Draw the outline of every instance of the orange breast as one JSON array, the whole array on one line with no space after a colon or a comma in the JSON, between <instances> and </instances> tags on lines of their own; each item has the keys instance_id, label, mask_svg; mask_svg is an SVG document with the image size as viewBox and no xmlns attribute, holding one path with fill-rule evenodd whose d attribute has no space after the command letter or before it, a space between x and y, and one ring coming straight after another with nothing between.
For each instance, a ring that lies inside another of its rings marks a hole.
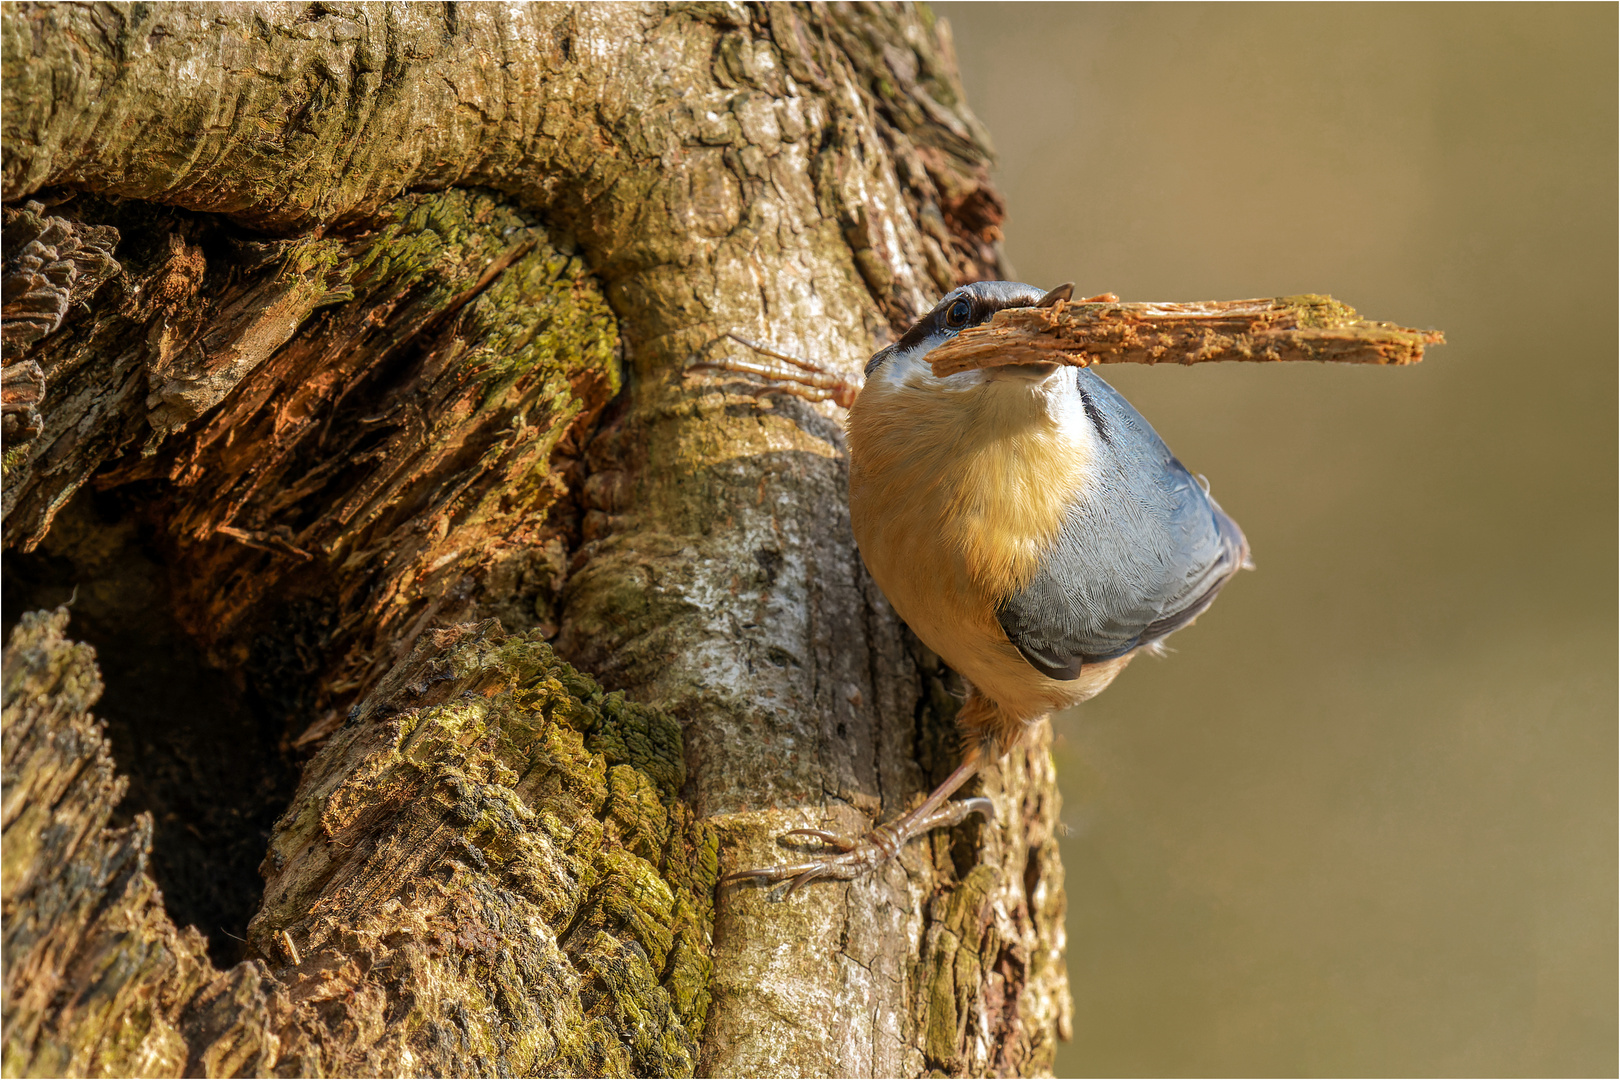
<instances>
[{"instance_id":1,"label":"orange breast","mask_svg":"<svg viewBox=\"0 0 1620 1080\"><path fill-rule=\"evenodd\" d=\"M1089 454L1055 419L1029 406L1028 395L971 386L955 391L924 375L897 386L879 378L867 383L849 417L851 521L864 561L887 597L916 634L955 669L1008 709L1032 717L1092 695L1109 681L1124 661L1065 684L1040 676L1008 641L995 616L998 601L1027 585L1060 530L1072 493L1085 483Z\"/></svg>"}]
</instances>

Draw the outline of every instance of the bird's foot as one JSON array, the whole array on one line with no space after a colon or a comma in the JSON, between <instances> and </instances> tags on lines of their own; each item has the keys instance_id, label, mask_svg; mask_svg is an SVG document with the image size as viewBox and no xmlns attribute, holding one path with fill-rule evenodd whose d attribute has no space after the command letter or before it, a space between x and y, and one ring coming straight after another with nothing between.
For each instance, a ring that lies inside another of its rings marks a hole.
<instances>
[{"instance_id":1,"label":"bird's foot","mask_svg":"<svg viewBox=\"0 0 1620 1080\"><path fill-rule=\"evenodd\" d=\"M887 825L878 826L856 840L825 830L806 828L789 830L779 838L800 837L818 841L822 847L811 861L733 872L720 879L721 886L751 879L764 883L780 883L772 890L771 899L782 900L802 886L819 879L849 880L869 872L898 855L907 842L937 828L954 826L974 813L981 813L988 822L995 819L994 805L985 797L975 797L953 802L947 802L928 812L907 814Z\"/></svg>"},{"instance_id":2,"label":"bird's foot","mask_svg":"<svg viewBox=\"0 0 1620 1080\"><path fill-rule=\"evenodd\" d=\"M860 389L860 384L810 362L779 352L735 334L726 334L729 338L758 354L790 365L785 368L749 360L724 357L692 365L694 369L718 370L752 376L766 384L756 391L756 396L782 395L798 397L812 402L831 401L844 408L851 407Z\"/></svg>"}]
</instances>

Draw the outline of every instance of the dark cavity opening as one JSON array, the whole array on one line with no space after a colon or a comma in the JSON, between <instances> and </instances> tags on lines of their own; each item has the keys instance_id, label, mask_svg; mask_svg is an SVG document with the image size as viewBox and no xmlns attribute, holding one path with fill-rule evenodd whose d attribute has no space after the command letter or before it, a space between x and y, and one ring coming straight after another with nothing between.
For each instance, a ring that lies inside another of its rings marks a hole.
<instances>
[{"instance_id":1,"label":"dark cavity opening","mask_svg":"<svg viewBox=\"0 0 1620 1080\"><path fill-rule=\"evenodd\" d=\"M122 826L144 810L154 819L151 870L174 922L194 926L207 938L211 960L222 969L242 959L244 929L262 900L260 871L273 823L290 801L299 771L288 747L281 712L265 701L240 671L214 665L171 616L170 572L141 540L137 524L114 497L83 490L58 514L44 542L33 553L6 552L1 560L4 632L8 635L24 611L53 608L73 598L68 635L94 646L106 691L92 712L105 722L112 753L130 786L111 823Z\"/></svg>"}]
</instances>

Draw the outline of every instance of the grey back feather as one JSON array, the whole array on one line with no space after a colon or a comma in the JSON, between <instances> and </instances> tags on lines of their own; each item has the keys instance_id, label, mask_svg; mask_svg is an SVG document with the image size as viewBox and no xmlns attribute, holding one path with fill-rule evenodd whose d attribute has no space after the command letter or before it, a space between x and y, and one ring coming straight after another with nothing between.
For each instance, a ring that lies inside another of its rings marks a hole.
<instances>
[{"instance_id":1,"label":"grey back feather","mask_svg":"<svg viewBox=\"0 0 1620 1080\"><path fill-rule=\"evenodd\" d=\"M1108 384L1088 370L1076 369L1079 388L1097 438L1098 482L1076 495L1062 528L1030 585L1000 603L997 616L1009 639L1035 668L1053 679L1076 679L1085 664L1115 657L1160 639L1188 623L1211 603L1219 589L1247 561L1247 546L1241 531L1174 456L1144 418Z\"/></svg>"}]
</instances>

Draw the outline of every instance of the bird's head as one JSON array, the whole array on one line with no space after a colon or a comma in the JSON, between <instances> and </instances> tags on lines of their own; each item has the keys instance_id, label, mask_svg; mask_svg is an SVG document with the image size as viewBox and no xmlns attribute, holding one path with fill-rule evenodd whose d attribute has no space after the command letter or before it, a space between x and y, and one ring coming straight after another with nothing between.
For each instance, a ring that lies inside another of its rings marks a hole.
<instances>
[{"instance_id":1,"label":"bird's head","mask_svg":"<svg viewBox=\"0 0 1620 1080\"><path fill-rule=\"evenodd\" d=\"M964 330L987 322L999 311L1011 308L1046 307L1072 296L1072 282L1047 291L1021 282L989 281L965 285L950 292L898 340L875 353L864 367L868 384L880 379L892 386L906 385L964 390L994 382L1040 383L1052 375L1059 365L1049 363L1014 364L966 372L936 380L927 359L929 353Z\"/></svg>"}]
</instances>

